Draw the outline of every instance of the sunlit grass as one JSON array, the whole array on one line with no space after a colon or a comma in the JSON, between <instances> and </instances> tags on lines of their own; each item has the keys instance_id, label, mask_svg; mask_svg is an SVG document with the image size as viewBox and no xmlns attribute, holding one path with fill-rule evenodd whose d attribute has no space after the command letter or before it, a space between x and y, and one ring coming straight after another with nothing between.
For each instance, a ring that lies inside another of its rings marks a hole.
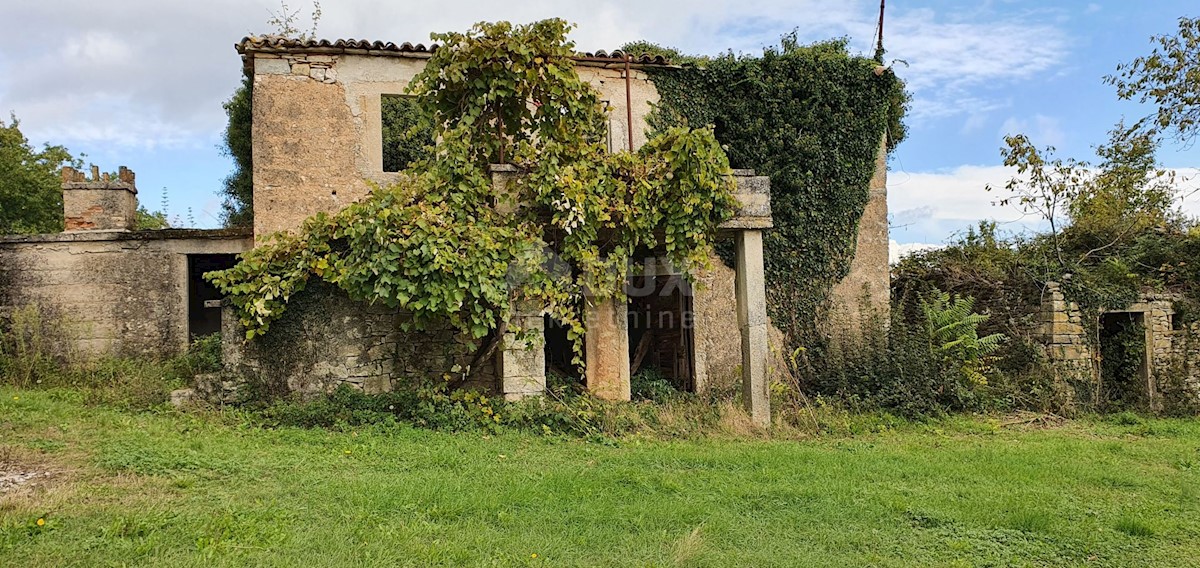
<instances>
[{"instance_id":1,"label":"sunlit grass","mask_svg":"<svg viewBox=\"0 0 1200 568\"><path fill-rule=\"evenodd\" d=\"M125 565L218 566L450 565L733 566L1063 566L1185 566L1199 556L1200 425L1190 420L1084 421L1047 429L1000 426L998 419L958 418L922 425L900 425L880 433L825 436L807 441L710 439L667 441L633 438L600 442L516 434L442 433L398 427L340 432L293 429L266 430L239 424L235 416L203 417L166 411L137 413L87 405L70 391L0 389L0 470L46 470L53 477L0 497L0 566Z\"/></svg>"}]
</instances>

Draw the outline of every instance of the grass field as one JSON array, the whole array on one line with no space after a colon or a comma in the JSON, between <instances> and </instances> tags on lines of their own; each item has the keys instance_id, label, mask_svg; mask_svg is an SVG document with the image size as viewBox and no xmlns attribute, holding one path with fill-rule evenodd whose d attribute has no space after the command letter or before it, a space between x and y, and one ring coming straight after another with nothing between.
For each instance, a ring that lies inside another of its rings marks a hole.
<instances>
[{"instance_id":1,"label":"grass field","mask_svg":"<svg viewBox=\"0 0 1200 568\"><path fill-rule=\"evenodd\" d=\"M862 436L829 436L807 441L725 440L674 441L627 439L607 443L519 434L449 434L403 428L345 431L253 428L226 417L124 412L84 404L74 391L0 389L0 476L33 472L40 476L0 492L0 567L124 565L185 566L418 566L441 565L524 566L592 565L597 566L1193 566L1200 563L1200 424L1194 421L1141 420L1072 422L1049 428L1003 424L1000 419L957 419Z\"/></svg>"}]
</instances>

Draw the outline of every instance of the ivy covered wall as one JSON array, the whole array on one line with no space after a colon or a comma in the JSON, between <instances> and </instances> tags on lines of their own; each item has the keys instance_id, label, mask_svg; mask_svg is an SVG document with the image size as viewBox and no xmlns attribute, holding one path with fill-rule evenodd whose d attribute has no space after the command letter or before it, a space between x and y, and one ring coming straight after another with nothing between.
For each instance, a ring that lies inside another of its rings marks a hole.
<instances>
[{"instance_id":1,"label":"ivy covered wall","mask_svg":"<svg viewBox=\"0 0 1200 568\"><path fill-rule=\"evenodd\" d=\"M831 288L847 274L855 252L855 243L881 141L885 141L889 152L904 138L903 116L908 98L903 82L874 59L850 54L844 39L801 46L792 34L760 56L726 54L716 58L694 58L649 43L627 44L626 52L663 54L684 65L680 68L648 69L662 99L650 125L660 129L683 124L695 127L712 125L734 168L750 168L771 178L775 229L767 234L765 244L769 313L775 325L788 335L789 350L801 346L814 349L820 343L819 324L828 311Z\"/></svg>"}]
</instances>

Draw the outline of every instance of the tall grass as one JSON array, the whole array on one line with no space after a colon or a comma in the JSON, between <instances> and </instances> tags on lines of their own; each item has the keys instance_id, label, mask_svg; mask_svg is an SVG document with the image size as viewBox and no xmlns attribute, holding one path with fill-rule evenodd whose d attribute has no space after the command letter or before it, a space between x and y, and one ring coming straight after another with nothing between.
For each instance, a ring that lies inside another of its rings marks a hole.
<instances>
[{"instance_id":1,"label":"tall grass","mask_svg":"<svg viewBox=\"0 0 1200 568\"><path fill-rule=\"evenodd\" d=\"M166 358L122 358L85 355L72 351L71 323L48 315L35 304L16 308L0 331L0 383L20 388L69 389L79 392L86 402L107 404L122 408L145 409L166 403L171 391L185 385L197 374L216 371L219 366L220 350L219 336L214 335L198 339L183 355Z\"/></svg>"}]
</instances>

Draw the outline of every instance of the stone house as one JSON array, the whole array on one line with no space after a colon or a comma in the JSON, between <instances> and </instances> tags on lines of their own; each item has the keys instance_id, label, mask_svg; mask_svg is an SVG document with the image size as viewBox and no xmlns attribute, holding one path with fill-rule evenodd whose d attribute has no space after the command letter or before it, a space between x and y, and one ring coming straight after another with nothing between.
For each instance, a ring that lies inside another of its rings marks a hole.
<instances>
[{"instance_id":1,"label":"stone house","mask_svg":"<svg viewBox=\"0 0 1200 568\"><path fill-rule=\"evenodd\" d=\"M71 225L65 234L0 238L0 311L35 302L65 320L87 321L90 330L72 344L81 352L111 355L179 352L190 338L220 322L227 366L231 372L260 375L291 390L320 391L346 381L372 391L387 390L400 377L444 375L464 359L466 350L447 330L405 335L397 327L406 315L357 304L320 285L306 291L263 339L243 343L240 327L227 309L223 315L196 272L224 267L259 237L294 229L315 212L333 212L368 194L370 183L387 184L398 180L399 173L385 171L382 122L385 97L402 96L408 83L425 65L435 46L344 40L333 41L251 37L236 44L245 72L253 81L254 231L130 231L133 178L77 180L76 173L63 173L68 215L110 215L113 222ZM653 366L685 389L699 391L730 386L741 380L759 420L764 418L768 371L785 371L765 310L761 233L771 226L769 180L741 170L736 175L743 210L721 230L738 244L735 269L717 262L694 288L656 259L639 259L629 304L599 303L589 306L586 385L601 397L629 399L631 372ZM599 91L611 109L609 143L612 150L636 149L648 139L646 120L659 96L646 68L671 65L664 58L599 52L576 57L578 74ZM886 154L882 144L851 272L834 290L835 319L853 328L860 309L888 310ZM535 307L521 316L525 325L545 328L545 349L529 349L509 341L490 362L472 370L468 383L515 398L543 390L546 372L562 369L563 340ZM493 173L496 184L512 173L498 166ZM188 327L202 318L208 327Z\"/></svg>"},{"instance_id":2,"label":"stone house","mask_svg":"<svg viewBox=\"0 0 1200 568\"><path fill-rule=\"evenodd\" d=\"M233 265L238 254L254 246L251 231L235 229L206 230L184 229L134 231L137 205L134 173L122 167L115 180L94 168L90 177L67 167L63 172L65 231L57 234L0 236L0 322L11 320L15 312L34 307L61 355L68 357L109 356L113 357L170 355L184 351L192 338L220 331L220 294L200 276L205 272Z\"/></svg>"}]
</instances>

